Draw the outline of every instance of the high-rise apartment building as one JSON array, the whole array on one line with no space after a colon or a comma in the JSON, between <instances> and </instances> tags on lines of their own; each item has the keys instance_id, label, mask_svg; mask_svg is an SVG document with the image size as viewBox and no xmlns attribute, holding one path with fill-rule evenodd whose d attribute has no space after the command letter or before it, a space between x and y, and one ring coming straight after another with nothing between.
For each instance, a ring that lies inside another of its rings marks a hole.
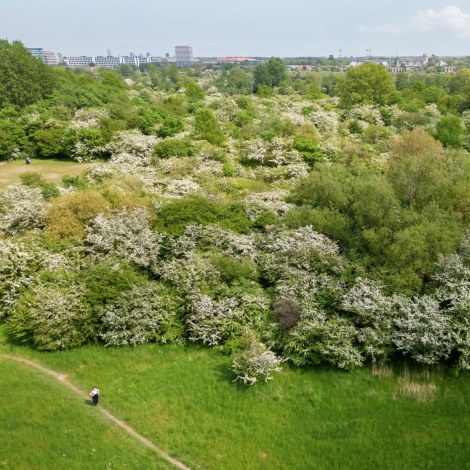
<instances>
[{"instance_id":1,"label":"high-rise apartment building","mask_svg":"<svg viewBox=\"0 0 470 470\"><path fill-rule=\"evenodd\" d=\"M190 63L194 61L193 52L193 47L188 45L184 46L175 46L175 59L177 63Z\"/></svg>"}]
</instances>

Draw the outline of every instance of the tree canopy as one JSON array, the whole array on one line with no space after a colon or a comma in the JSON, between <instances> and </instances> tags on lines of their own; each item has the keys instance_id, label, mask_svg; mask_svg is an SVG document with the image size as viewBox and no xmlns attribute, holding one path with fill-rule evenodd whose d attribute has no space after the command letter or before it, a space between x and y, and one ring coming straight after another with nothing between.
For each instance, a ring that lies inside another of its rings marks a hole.
<instances>
[{"instance_id":1,"label":"tree canopy","mask_svg":"<svg viewBox=\"0 0 470 470\"><path fill-rule=\"evenodd\" d=\"M57 81L55 72L40 60L32 55L23 45L20 41L14 41L10 43L6 40L0 40L0 109L9 106L20 108L33 104L40 100L51 96L56 87Z\"/></svg>"},{"instance_id":2,"label":"tree canopy","mask_svg":"<svg viewBox=\"0 0 470 470\"><path fill-rule=\"evenodd\" d=\"M255 85L265 85L271 87L275 87L279 86L282 82L288 78L287 68L283 60L279 58L272 57L265 63L260 64L255 68L254 73L254 79Z\"/></svg>"},{"instance_id":3,"label":"tree canopy","mask_svg":"<svg viewBox=\"0 0 470 470\"><path fill-rule=\"evenodd\" d=\"M356 105L386 105L395 92L394 83L387 70L384 66L373 63L368 63L355 67L349 67L345 77L340 77L338 89L338 93L340 97L342 106L347 107L352 107Z\"/></svg>"}]
</instances>

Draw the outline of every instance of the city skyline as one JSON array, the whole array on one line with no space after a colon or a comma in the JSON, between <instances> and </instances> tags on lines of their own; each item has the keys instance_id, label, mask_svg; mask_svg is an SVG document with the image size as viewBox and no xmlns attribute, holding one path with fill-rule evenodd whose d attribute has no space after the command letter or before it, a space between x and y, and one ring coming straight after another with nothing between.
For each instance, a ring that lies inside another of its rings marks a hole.
<instances>
[{"instance_id":1,"label":"city skyline","mask_svg":"<svg viewBox=\"0 0 470 470\"><path fill-rule=\"evenodd\" d=\"M213 0L202 0L196 3L182 0L177 4L157 4L144 0L135 0L131 8L125 0L69 1L65 10L60 0L45 0L39 4L30 0L3 0L0 21L0 30L3 38L20 40L28 47L38 47L68 55L105 55L108 48L116 55L128 55L130 51L159 56L174 52L174 44L192 44L196 57L253 56L307 56L338 55L341 48L343 56L364 56L369 48L372 55L395 56L398 50L398 55L463 55L469 53L468 39L470 35L470 7L465 1L417 0L383 0L378 10L376 2L365 0L359 5L343 0L332 0L326 4L318 1L293 0L288 10L278 1L253 3L246 0L240 0L235 8L227 8L227 14L223 15L223 5Z\"/></svg>"}]
</instances>

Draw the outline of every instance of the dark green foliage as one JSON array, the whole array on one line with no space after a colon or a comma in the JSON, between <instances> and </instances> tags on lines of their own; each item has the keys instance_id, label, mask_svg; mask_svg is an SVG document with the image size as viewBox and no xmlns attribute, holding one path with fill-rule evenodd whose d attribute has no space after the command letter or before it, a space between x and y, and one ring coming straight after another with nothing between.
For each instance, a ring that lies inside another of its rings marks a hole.
<instances>
[{"instance_id":1,"label":"dark green foliage","mask_svg":"<svg viewBox=\"0 0 470 470\"><path fill-rule=\"evenodd\" d=\"M63 141L65 137L65 128L58 126L49 126L34 132L33 138L37 146L39 155L42 157L54 157L63 155L65 150L64 148Z\"/></svg>"},{"instance_id":2,"label":"dark green foliage","mask_svg":"<svg viewBox=\"0 0 470 470\"><path fill-rule=\"evenodd\" d=\"M252 75L248 73L238 66L236 66L230 70L224 90L228 93L233 95L238 94L248 95L252 93L254 80Z\"/></svg>"},{"instance_id":3,"label":"dark green foliage","mask_svg":"<svg viewBox=\"0 0 470 470\"><path fill-rule=\"evenodd\" d=\"M457 148L460 145L463 132L463 130L460 119L457 117L444 117L436 124L436 134L435 136L444 146Z\"/></svg>"},{"instance_id":4,"label":"dark green foliage","mask_svg":"<svg viewBox=\"0 0 470 470\"><path fill-rule=\"evenodd\" d=\"M51 96L57 85L56 75L52 69L44 64L41 60L36 58L25 48L21 42L17 41L10 43L6 40L0 40L0 109L9 106L21 108L47 98Z\"/></svg>"},{"instance_id":5,"label":"dark green foliage","mask_svg":"<svg viewBox=\"0 0 470 470\"><path fill-rule=\"evenodd\" d=\"M165 204L158 213L155 227L158 231L166 233L170 236L181 235L189 224L196 223L203 225L216 224L239 233L247 233L252 225L252 224L242 206L236 205L221 205L202 197L190 197L174 201L170 204Z\"/></svg>"},{"instance_id":6,"label":"dark green foliage","mask_svg":"<svg viewBox=\"0 0 470 470\"><path fill-rule=\"evenodd\" d=\"M83 177L79 176L74 176L64 175L62 178L62 183L65 188L72 187L76 188L78 190L84 191L88 188L88 184L87 180Z\"/></svg>"},{"instance_id":7,"label":"dark green foliage","mask_svg":"<svg viewBox=\"0 0 470 470\"><path fill-rule=\"evenodd\" d=\"M139 128L139 125L134 126L132 122L128 123L128 120L124 121L116 120L106 116L99 119L99 130L104 142L111 142L112 136L121 131L127 129L135 129ZM140 116L134 116L139 119L140 124Z\"/></svg>"},{"instance_id":8,"label":"dark green foliage","mask_svg":"<svg viewBox=\"0 0 470 470\"><path fill-rule=\"evenodd\" d=\"M347 108L357 105L386 105L396 91L392 80L388 73L387 69L382 65L378 65L374 63L368 63L355 67L349 67L345 77L339 77L338 93L341 99L341 105Z\"/></svg>"},{"instance_id":9,"label":"dark green foliage","mask_svg":"<svg viewBox=\"0 0 470 470\"><path fill-rule=\"evenodd\" d=\"M196 117L195 124L195 129L199 134L201 139L206 140L210 143L218 146L223 144L226 140L225 136L220 128L217 120L211 110L207 109L202 109Z\"/></svg>"},{"instance_id":10,"label":"dark green foliage","mask_svg":"<svg viewBox=\"0 0 470 470\"><path fill-rule=\"evenodd\" d=\"M254 70L254 81L256 88L260 85L264 85L270 87L276 87L280 86L282 82L288 79L287 68L283 60L279 58L271 57L267 63L259 64Z\"/></svg>"},{"instance_id":11,"label":"dark green foliage","mask_svg":"<svg viewBox=\"0 0 470 470\"><path fill-rule=\"evenodd\" d=\"M168 158L174 156L184 157L188 157L192 156L196 154L196 149L193 144L191 140L187 138L181 139L167 139L163 141L158 143L155 147L155 155L161 158Z\"/></svg>"},{"instance_id":12,"label":"dark green foliage","mask_svg":"<svg viewBox=\"0 0 470 470\"><path fill-rule=\"evenodd\" d=\"M179 117L171 114L169 114L164 118L163 123L157 132L158 136L163 138L167 137L171 137L175 135L184 131L184 124L183 120Z\"/></svg>"},{"instance_id":13,"label":"dark green foliage","mask_svg":"<svg viewBox=\"0 0 470 470\"><path fill-rule=\"evenodd\" d=\"M253 228L260 231L263 231L269 226L275 225L277 222L277 218L276 216L273 212L267 211L257 217L253 223Z\"/></svg>"},{"instance_id":14,"label":"dark green foliage","mask_svg":"<svg viewBox=\"0 0 470 470\"><path fill-rule=\"evenodd\" d=\"M309 166L313 167L316 162L320 161L323 157L323 151L317 146L315 142L308 140L298 140L294 142L293 148L298 151L302 156L304 160Z\"/></svg>"},{"instance_id":15,"label":"dark green foliage","mask_svg":"<svg viewBox=\"0 0 470 470\"><path fill-rule=\"evenodd\" d=\"M188 99L192 101L198 101L204 98L204 93L202 90L194 81L190 80L186 80L182 86L186 89L185 93Z\"/></svg>"},{"instance_id":16,"label":"dark green foliage","mask_svg":"<svg viewBox=\"0 0 470 470\"><path fill-rule=\"evenodd\" d=\"M267 98L272 97L272 88L267 85L257 85L256 88L256 95L260 97Z\"/></svg>"},{"instance_id":17,"label":"dark green foliage","mask_svg":"<svg viewBox=\"0 0 470 470\"><path fill-rule=\"evenodd\" d=\"M257 266L249 260L241 261L230 257L222 256L211 258L212 265L213 264L221 274L221 279L229 285L238 283L239 284L247 280L252 281L256 281L258 277Z\"/></svg>"},{"instance_id":18,"label":"dark green foliage","mask_svg":"<svg viewBox=\"0 0 470 470\"><path fill-rule=\"evenodd\" d=\"M18 120L18 113L12 108L5 108L0 111L0 161L12 158L13 151L17 149L21 151L25 150L28 146L28 141L25 130Z\"/></svg>"},{"instance_id":19,"label":"dark green foliage","mask_svg":"<svg viewBox=\"0 0 470 470\"><path fill-rule=\"evenodd\" d=\"M353 134L361 134L363 133L363 129L359 123L358 120L355 120L351 121L348 127L349 131Z\"/></svg>"},{"instance_id":20,"label":"dark green foliage","mask_svg":"<svg viewBox=\"0 0 470 470\"><path fill-rule=\"evenodd\" d=\"M156 111L149 107L148 108L144 108L140 110L140 128L144 134L149 135L156 134L156 125L163 123L163 118L160 113Z\"/></svg>"},{"instance_id":21,"label":"dark green foliage","mask_svg":"<svg viewBox=\"0 0 470 470\"><path fill-rule=\"evenodd\" d=\"M131 267L124 264L120 264L119 269L115 269L108 265L98 266L87 272L83 280L86 285L86 291L83 298L84 303L90 307L95 312L101 307L116 300L122 293L130 290L133 286L145 280L144 276L135 272Z\"/></svg>"},{"instance_id":22,"label":"dark green foliage","mask_svg":"<svg viewBox=\"0 0 470 470\"><path fill-rule=\"evenodd\" d=\"M117 75L111 72L107 72L104 76L100 84L104 87L116 90L125 90L127 87L118 77Z\"/></svg>"}]
</instances>

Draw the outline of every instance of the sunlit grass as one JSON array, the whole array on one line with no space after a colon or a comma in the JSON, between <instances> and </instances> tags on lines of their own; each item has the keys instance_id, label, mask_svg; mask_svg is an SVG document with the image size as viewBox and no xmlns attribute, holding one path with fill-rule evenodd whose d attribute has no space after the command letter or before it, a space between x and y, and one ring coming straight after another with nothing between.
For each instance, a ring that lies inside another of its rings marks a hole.
<instances>
[{"instance_id":1,"label":"sunlit grass","mask_svg":"<svg viewBox=\"0 0 470 470\"><path fill-rule=\"evenodd\" d=\"M27 165L23 159L8 163L6 162L0 162L0 189L9 185L20 183L20 174L26 172L36 172L42 174L46 181L56 184L60 184L63 175L67 174L71 176L76 176L82 173L90 163L78 163L68 159L31 159L31 164Z\"/></svg>"},{"instance_id":2,"label":"sunlit grass","mask_svg":"<svg viewBox=\"0 0 470 470\"><path fill-rule=\"evenodd\" d=\"M102 470L133 469L168 469L172 467L162 462L161 458L108 420L95 408L90 406L59 383L27 366L0 359L0 388L1 392L0 411L0 470L37 470L64 469L71 470L98 469Z\"/></svg>"},{"instance_id":3,"label":"sunlit grass","mask_svg":"<svg viewBox=\"0 0 470 470\"><path fill-rule=\"evenodd\" d=\"M380 370L367 367L348 373L328 367L299 369L287 367L271 383L248 388L235 384L230 369L230 360L215 350L192 344L172 346L149 345L137 348L106 349L101 346L89 346L76 350L52 353L35 352L25 347L14 346L3 341L0 346L3 352L30 356L58 371L69 373L69 380L86 391L96 384L101 390L101 404L172 455L192 468L218 470L319 469L461 469L468 468L470 453L470 376L466 374L456 377L441 369L426 374L411 367L406 371L402 364ZM433 388L432 399L420 400L421 395L407 392L409 383Z\"/></svg>"}]
</instances>

